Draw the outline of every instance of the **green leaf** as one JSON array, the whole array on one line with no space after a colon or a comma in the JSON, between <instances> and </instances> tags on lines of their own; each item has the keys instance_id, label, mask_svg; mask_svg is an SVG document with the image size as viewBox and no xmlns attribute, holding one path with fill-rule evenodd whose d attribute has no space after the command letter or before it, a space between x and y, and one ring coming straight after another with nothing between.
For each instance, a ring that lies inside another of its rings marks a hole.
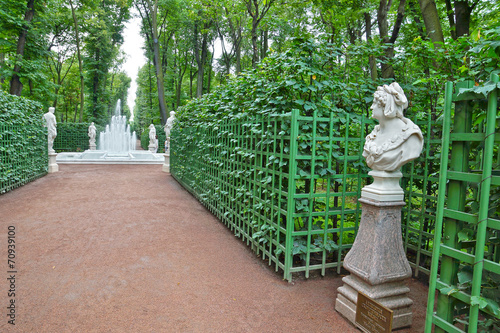
<instances>
[{"instance_id":1,"label":"green leaf","mask_svg":"<svg viewBox=\"0 0 500 333\"><path fill-rule=\"evenodd\" d=\"M480 296L472 296L470 300L471 306L478 305L480 309L483 309L487 307L489 303L488 302L486 299Z\"/></svg>"},{"instance_id":2,"label":"green leaf","mask_svg":"<svg viewBox=\"0 0 500 333\"><path fill-rule=\"evenodd\" d=\"M458 289L451 286L450 287L446 287L439 289L439 290L441 294L445 294L449 296L454 294L460 291Z\"/></svg>"},{"instance_id":3,"label":"green leaf","mask_svg":"<svg viewBox=\"0 0 500 333\"><path fill-rule=\"evenodd\" d=\"M472 282L473 274L473 272L472 267L468 266L464 266L458 273L457 275L459 283L462 284L466 284Z\"/></svg>"},{"instance_id":4,"label":"green leaf","mask_svg":"<svg viewBox=\"0 0 500 333\"><path fill-rule=\"evenodd\" d=\"M460 242L472 240L474 235L474 230L465 228L465 229L460 230L458 234L458 238Z\"/></svg>"}]
</instances>

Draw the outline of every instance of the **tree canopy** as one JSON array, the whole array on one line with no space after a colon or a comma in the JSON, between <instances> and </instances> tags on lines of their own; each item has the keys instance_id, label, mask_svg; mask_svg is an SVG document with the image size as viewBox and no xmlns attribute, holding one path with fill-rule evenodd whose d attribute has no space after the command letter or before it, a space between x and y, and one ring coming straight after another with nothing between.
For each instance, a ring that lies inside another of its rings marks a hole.
<instances>
[{"instance_id":1,"label":"tree canopy","mask_svg":"<svg viewBox=\"0 0 500 333\"><path fill-rule=\"evenodd\" d=\"M169 112L212 91L214 87L226 83L229 77L257 68L256 64L272 54L285 52L295 47L297 39L311 40L330 46L336 53L329 68L343 68L329 74L334 84L360 89L357 94L364 94L381 82L396 80L405 85L412 85L415 94L428 109L436 111L443 81L469 78L478 81L487 79L491 72L499 72L500 46L500 9L494 2L485 0L344 0L340 1L322 0L301 1L297 0L210 0L46 0L42 2L34 0L0 0L0 86L3 92L26 97L41 102L44 107L55 106L58 120L65 121L106 123L118 99L122 101L122 110L129 113L126 102L131 79L123 71L124 53L119 49L124 39L124 24L134 15L141 19L140 32L146 41L142 48L147 60L140 70L137 79L138 89L135 97L134 122L136 128L146 128L150 123L163 124Z\"/></svg>"}]
</instances>

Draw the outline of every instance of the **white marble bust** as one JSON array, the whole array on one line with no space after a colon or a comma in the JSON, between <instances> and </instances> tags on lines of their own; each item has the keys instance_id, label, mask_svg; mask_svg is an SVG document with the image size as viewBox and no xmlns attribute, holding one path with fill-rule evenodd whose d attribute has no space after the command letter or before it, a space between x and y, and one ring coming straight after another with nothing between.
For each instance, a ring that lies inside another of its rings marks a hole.
<instances>
[{"instance_id":1,"label":"white marble bust","mask_svg":"<svg viewBox=\"0 0 500 333\"><path fill-rule=\"evenodd\" d=\"M379 86L374 94L374 99L371 108L373 118L379 121L379 125L376 125L373 131L367 136L363 151L363 156L366 160L367 166L374 170L390 172L397 171L405 164L417 158L421 153L423 146L423 137L420 128L403 115L403 110L407 108L408 104L407 98L398 83L395 82L389 85Z\"/></svg>"}]
</instances>

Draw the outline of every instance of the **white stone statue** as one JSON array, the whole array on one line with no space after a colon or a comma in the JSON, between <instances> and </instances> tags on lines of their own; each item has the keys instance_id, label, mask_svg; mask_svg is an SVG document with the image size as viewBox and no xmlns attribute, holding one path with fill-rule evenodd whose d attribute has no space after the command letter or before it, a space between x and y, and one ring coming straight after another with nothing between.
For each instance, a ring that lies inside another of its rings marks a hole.
<instances>
[{"instance_id":1,"label":"white stone statue","mask_svg":"<svg viewBox=\"0 0 500 333\"><path fill-rule=\"evenodd\" d=\"M55 108L53 107L49 107L49 111L43 115L45 122L44 126L47 127L48 131L48 150L49 154L51 153L55 153L55 151L53 148L54 139L56 138L57 134L57 129L56 127L57 123L55 115L54 116Z\"/></svg>"},{"instance_id":2,"label":"white stone statue","mask_svg":"<svg viewBox=\"0 0 500 333\"><path fill-rule=\"evenodd\" d=\"M423 137L420 128L407 118L403 117L403 110L407 108L408 104L407 98L398 83L394 82L388 86L379 86L374 94L374 100L371 108L372 112L372 118L377 119L380 124L375 126L374 130L367 136L363 151L363 156L366 160L367 166L374 170L390 172L399 171L400 167L409 162L417 158L421 153L423 146Z\"/></svg>"},{"instance_id":3,"label":"white stone statue","mask_svg":"<svg viewBox=\"0 0 500 333\"><path fill-rule=\"evenodd\" d=\"M89 127L88 130L89 142L90 146L95 146L96 142L96 128L94 124L94 122L92 122Z\"/></svg>"},{"instance_id":4,"label":"white stone statue","mask_svg":"<svg viewBox=\"0 0 500 333\"><path fill-rule=\"evenodd\" d=\"M176 118L175 117L175 111L171 111L170 113L170 117L168 118L164 127L165 135L166 133L166 138L170 138L170 133L173 126L173 124Z\"/></svg>"},{"instance_id":5,"label":"white stone statue","mask_svg":"<svg viewBox=\"0 0 500 333\"><path fill-rule=\"evenodd\" d=\"M149 147L149 151L156 153L158 146L158 142L156 134L156 129L154 125L152 123L149 127L149 140L150 138L148 149Z\"/></svg>"}]
</instances>

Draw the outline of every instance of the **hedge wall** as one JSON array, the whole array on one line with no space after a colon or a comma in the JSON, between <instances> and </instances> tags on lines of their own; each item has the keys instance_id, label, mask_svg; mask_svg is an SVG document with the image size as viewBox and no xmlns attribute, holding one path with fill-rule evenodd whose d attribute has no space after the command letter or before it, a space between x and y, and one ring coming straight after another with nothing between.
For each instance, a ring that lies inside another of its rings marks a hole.
<instances>
[{"instance_id":1,"label":"hedge wall","mask_svg":"<svg viewBox=\"0 0 500 333\"><path fill-rule=\"evenodd\" d=\"M54 149L58 152L82 152L89 149L89 145L88 128L90 124L86 123L57 123L57 136L54 142ZM96 139L96 143L98 143L98 139L101 131L105 130L104 126L99 125L95 125L97 134Z\"/></svg>"},{"instance_id":2,"label":"hedge wall","mask_svg":"<svg viewBox=\"0 0 500 333\"><path fill-rule=\"evenodd\" d=\"M48 171L47 130L43 125L43 111L40 103L21 97L10 95L0 91L0 160L1 164L0 173L0 193L4 193L45 175Z\"/></svg>"}]
</instances>

